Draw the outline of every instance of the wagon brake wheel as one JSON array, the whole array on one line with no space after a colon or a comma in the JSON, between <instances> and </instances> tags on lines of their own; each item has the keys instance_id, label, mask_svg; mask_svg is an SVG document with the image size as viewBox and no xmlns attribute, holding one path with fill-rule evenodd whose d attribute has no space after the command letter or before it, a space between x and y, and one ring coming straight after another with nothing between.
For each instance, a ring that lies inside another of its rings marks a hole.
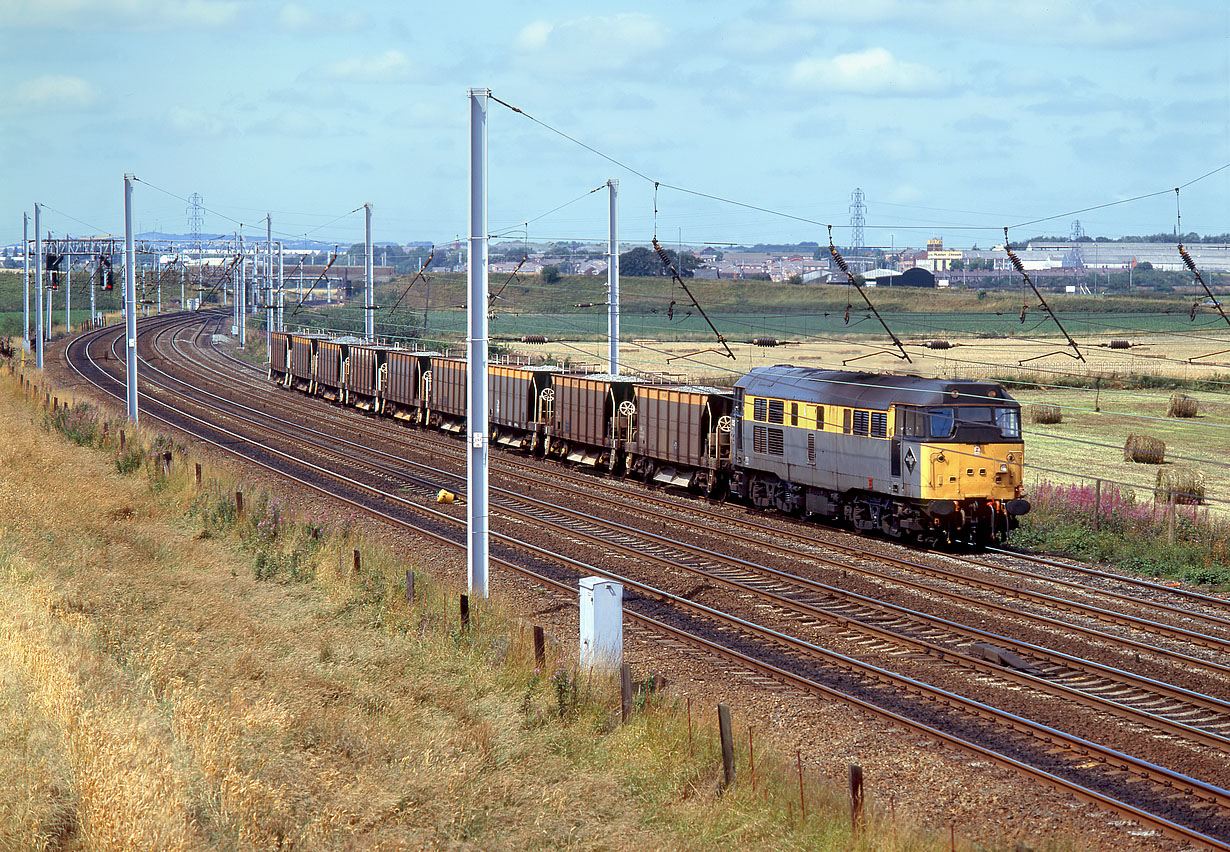
<instances>
[{"instance_id":1,"label":"wagon brake wheel","mask_svg":"<svg viewBox=\"0 0 1230 852\"><path fill-rule=\"evenodd\" d=\"M732 431L733 425L733 418L729 415L722 415L717 422L717 427L719 431L728 433Z\"/></svg>"},{"instance_id":2,"label":"wagon brake wheel","mask_svg":"<svg viewBox=\"0 0 1230 852\"><path fill-rule=\"evenodd\" d=\"M545 402L553 402L555 395L553 388L545 388L540 393L540 399Z\"/></svg>"},{"instance_id":3,"label":"wagon brake wheel","mask_svg":"<svg viewBox=\"0 0 1230 852\"><path fill-rule=\"evenodd\" d=\"M621 402L619 406L618 412L621 416L630 417L636 415L636 406L632 401L626 400Z\"/></svg>"}]
</instances>

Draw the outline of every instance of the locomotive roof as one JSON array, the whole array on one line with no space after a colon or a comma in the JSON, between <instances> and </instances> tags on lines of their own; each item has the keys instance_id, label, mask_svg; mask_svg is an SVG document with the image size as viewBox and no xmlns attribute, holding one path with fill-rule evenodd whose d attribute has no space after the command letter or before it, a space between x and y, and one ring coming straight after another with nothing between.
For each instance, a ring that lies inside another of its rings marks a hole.
<instances>
[{"instance_id":1,"label":"locomotive roof","mask_svg":"<svg viewBox=\"0 0 1230 852\"><path fill-rule=\"evenodd\" d=\"M790 365L754 368L735 384L748 395L782 398L810 402L885 410L893 403L919 405L999 404L1000 400L1016 405L1012 398L1000 385L990 382L927 378L919 376L831 370Z\"/></svg>"}]
</instances>

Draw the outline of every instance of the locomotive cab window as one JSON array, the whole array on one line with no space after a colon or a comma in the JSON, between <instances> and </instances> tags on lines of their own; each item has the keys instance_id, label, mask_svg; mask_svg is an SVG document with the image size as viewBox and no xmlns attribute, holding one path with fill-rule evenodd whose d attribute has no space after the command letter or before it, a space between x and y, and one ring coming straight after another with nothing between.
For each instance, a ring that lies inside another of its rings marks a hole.
<instances>
[{"instance_id":1,"label":"locomotive cab window","mask_svg":"<svg viewBox=\"0 0 1230 852\"><path fill-rule=\"evenodd\" d=\"M993 428L998 431L1001 438L1020 438L1020 430L1019 411L1015 409L984 406L963 406L956 409L956 424L958 428L965 427Z\"/></svg>"},{"instance_id":2,"label":"locomotive cab window","mask_svg":"<svg viewBox=\"0 0 1230 852\"><path fill-rule=\"evenodd\" d=\"M922 410L914 406L897 406L895 421L897 435L907 438L927 438L926 420Z\"/></svg>"},{"instance_id":3,"label":"locomotive cab window","mask_svg":"<svg viewBox=\"0 0 1230 852\"><path fill-rule=\"evenodd\" d=\"M824 409L820 406L816 406L814 409L814 413L815 429L822 429L824 425Z\"/></svg>"},{"instance_id":4,"label":"locomotive cab window","mask_svg":"<svg viewBox=\"0 0 1230 852\"><path fill-rule=\"evenodd\" d=\"M1001 437L1006 438L1020 438L1021 434L1020 419L1020 414L1019 409L1003 408L998 408L996 411L996 421L1000 429Z\"/></svg>"},{"instance_id":5,"label":"locomotive cab window","mask_svg":"<svg viewBox=\"0 0 1230 852\"><path fill-rule=\"evenodd\" d=\"M933 408L928 411L929 427L928 431L931 438L949 438L953 436L955 429L954 409L947 407Z\"/></svg>"}]
</instances>

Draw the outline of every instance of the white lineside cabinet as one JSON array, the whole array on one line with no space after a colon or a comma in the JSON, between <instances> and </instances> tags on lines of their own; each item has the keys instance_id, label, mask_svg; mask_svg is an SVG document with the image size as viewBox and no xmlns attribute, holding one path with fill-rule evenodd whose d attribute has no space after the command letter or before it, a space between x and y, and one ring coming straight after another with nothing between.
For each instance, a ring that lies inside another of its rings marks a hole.
<instances>
[{"instance_id":1,"label":"white lineside cabinet","mask_svg":"<svg viewBox=\"0 0 1230 852\"><path fill-rule=\"evenodd\" d=\"M595 666L617 668L622 664L622 584L599 577L587 577L580 580L580 662L583 667Z\"/></svg>"}]
</instances>

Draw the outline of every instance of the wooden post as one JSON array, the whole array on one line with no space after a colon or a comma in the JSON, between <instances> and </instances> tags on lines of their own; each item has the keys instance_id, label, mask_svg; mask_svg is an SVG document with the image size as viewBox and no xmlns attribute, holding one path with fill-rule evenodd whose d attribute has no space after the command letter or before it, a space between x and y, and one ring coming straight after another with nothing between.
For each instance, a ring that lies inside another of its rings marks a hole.
<instances>
[{"instance_id":1,"label":"wooden post","mask_svg":"<svg viewBox=\"0 0 1230 852\"><path fill-rule=\"evenodd\" d=\"M806 809L804 789L803 771L801 763L801 749L796 749L796 761L798 776L798 782L800 798L800 802L801 820L806 821Z\"/></svg>"},{"instance_id":2,"label":"wooden post","mask_svg":"<svg viewBox=\"0 0 1230 852\"><path fill-rule=\"evenodd\" d=\"M1175 543L1176 509L1176 491L1169 491L1168 508L1168 543L1172 545Z\"/></svg>"},{"instance_id":3,"label":"wooden post","mask_svg":"<svg viewBox=\"0 0 1230 852\"><path fill-rule=\"evenodd\" d=\"M361 572L361 557L359 549L353 549L353 569L356 574Z\"/></svg>"},{"instance_id":4,"label":"wooden post","mask_svg":"<svg viewBox=\"0 0 1230 852\"><path fill-rule=\"evenodd\" d=\"M748 729L749 759L749 772L753 794L756 790L756 781L754 757L754 752L753 729L749 724Z\"/></svg>"},{"instance_id":5,"label":"wooden post","mask_svg":"<svg viewBox=\"0 0 1230 852\"><path fill-rule=\"evenodd\" d=\"M242 491L236 489L235 496L235 503L238 517L241 521L244 517L244 501Z\"/></svg>"},{"instance_id":6,"label":"wooden post","mask_svg":"<svg viewBox=\"0 0 1230 852\"><path fill-rule=\"evenodd\" d=\"M54 412L58 411L58 396L53 397L52 409Z\"/></svg>"},{"instance_id":7,"label":"wooden post","mask_svg":"<svg viewBox=\"0 0 1230 852\"><path fill-rule=\"evenodd\" d=\"M627 723L632 713L632 685L630 665L625 663L621 665L620 674L621 696L621 722Z\"/></svg>"},{"instance_id":8,"label":"wooden post","mask_svg":"<svg viewBox=\"0 0 1230 852\"><path fill-rule=\"evenodd\" d=\"M415 596L415 575L411 569L407 569L406 573L405 598L405 602L413 604Z\"/></svg>"},{"instance_id":9,"label":"wooden post","mask_svg":"<svg viewBox=\"0 0 1230 852\"><path fill-rule=\"evenodd\" d=\"M864 804L863 787L863 774L861 766L850 764L848 768L851 809L851 822L852 834L857 837L861 832L863 825L863 808Z\"/></svg>"},{"instance_id":10,"label":"wooden post","mask_svg":"<svg viewBox=\"0 0 1230 852\"><path fill-rule=\"evenodd\" d=\"M1101 487L1102 483L1101 479L1095 479L1095 495L1093 519L1094 530L1098 530L1100 526Z\"/></svg>"},{"instance_id":11,"label":"wooden post","mask_svg":"<svg viewBox=\"0 0 1230 852\"><path fill-rule=\"evenodd\" d=\"M173 455L171 451L164 451L162 458L162 470L164 476L170 474L173 459Z\"/></svg>"},{"instance_id":12,"label":"wooden post","mask_svg":"<svg viewBox=\"0 0 1230 852\"><path fill-rule=\"evenodd\" d=\"M534 655L536 666L540 668L545 667L545 635L542 627L538 625L534 625L533 630Z\"/></svg>"},{"instance_id":13,"label":"wooden post","mask_svg":"<svg viewBox=\"0 0 1230 852\"><path fill-rule=\"evenodd\" d=\"M199 463L195 463L195 481L197 485L200 485L202 481L202 465Z\"/></svg>"},{"instance_id":14,"label":"wooden post","mask_svg":"<svg viewBox=\"0 0 1230 852\"><path fill-rule=\"evenodd\" d=\"M124 429L120 429L119 433L120 439L120 450L122 453L125 449L126 443L126 437Z\"/></svg>"},{"instance_id":15,"label":"wooden post","mask_svg":"<svg viewBox=\"0 0 1230 852\"><path fill-rule=\"evenodd\" d=\"M729 788L733 783L735 779L734 746L731 725L730 708L726 705L718 704L718 712L719 730L724 774L722 788Z\"/></svg>"},{"instance_id":16,"label":"wooden post","mask_svg":"<svg viewBox=\"0 0 1230 852\"><path fill-rule=\"evenodd\" d=\"M461 631L467 631L470 627L470 619L469 600L468 595L464 593L460 595L460 613Z\"/></svg>"},{"instance_id":17,"label":"wooden post","mask_svg":"<svg viewBox=\"0 0 1230 852\"><path fill-rule=\"evenodd\" d=\"M689 755L694 756L692 729L691 698L689 695L687 698L687 715L688 737Z\"/></svg>"}]
</instances>

